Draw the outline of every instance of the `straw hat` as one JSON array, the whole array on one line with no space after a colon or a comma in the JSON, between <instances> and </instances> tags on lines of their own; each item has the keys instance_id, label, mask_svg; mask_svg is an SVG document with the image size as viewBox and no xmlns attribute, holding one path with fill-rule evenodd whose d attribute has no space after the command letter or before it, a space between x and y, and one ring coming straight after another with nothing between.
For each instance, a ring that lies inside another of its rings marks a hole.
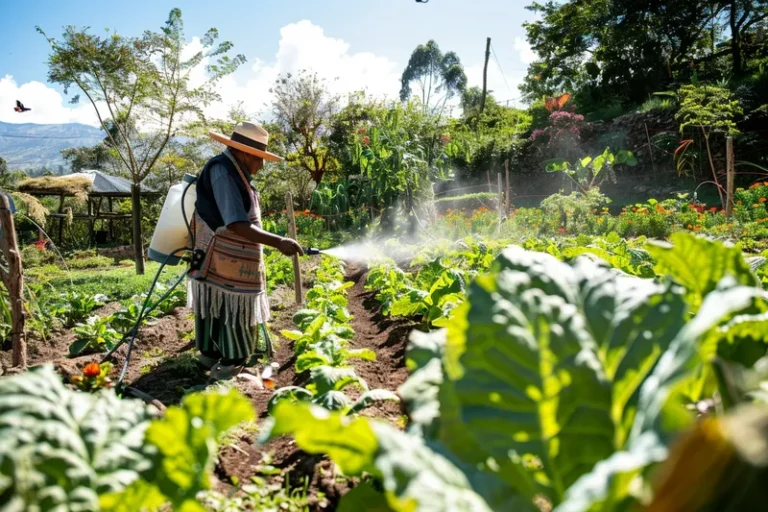
<instances>
[{"instance_id":1,"label":"straw hat","mask_svg":"<svg viewBox=\"0 0 768 512\"><path fill-rule=\"evenodd\" d=\"M270 161L281 161L282 158L272 153L266 151L269 135L267 131L261 126L246 122L242 122L237 125L230 137L210 131L209 136L215 140L235 149L257 156Z\"/></svg>"}]
</instances>

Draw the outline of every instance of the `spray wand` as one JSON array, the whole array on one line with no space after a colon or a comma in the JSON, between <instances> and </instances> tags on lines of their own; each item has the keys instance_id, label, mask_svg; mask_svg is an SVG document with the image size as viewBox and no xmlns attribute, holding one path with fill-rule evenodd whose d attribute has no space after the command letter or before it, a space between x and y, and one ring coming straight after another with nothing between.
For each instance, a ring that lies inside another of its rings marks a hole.
<instances>
[{"instance_id":1,"label":"spray wand","mask_svg":"<svg viewBox=\"0 0 768 512\"><path fill-rule=\"evenodd\" d=\"M316 248L310 248L312 247L303 250L304 254L310 256L320 255L321 254L321 250Z\"/></svg>"}]
</instances>

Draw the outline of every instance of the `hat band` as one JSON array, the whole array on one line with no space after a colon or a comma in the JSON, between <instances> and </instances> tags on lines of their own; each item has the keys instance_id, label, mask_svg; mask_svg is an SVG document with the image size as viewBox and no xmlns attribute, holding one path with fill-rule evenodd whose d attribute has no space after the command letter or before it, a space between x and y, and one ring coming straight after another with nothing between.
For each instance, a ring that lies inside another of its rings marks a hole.
<instances>
[{"instance_id":1,"label":"hat band","mask_svg":"<svg viewBox=\"0 0 768 512\"><path fill-rule=\"evenodd\" d=\"M233 132L232 136L230 138L233 142L237 142L261 151L266 151L267 145L250 138L244 136L237 132Z\"/></svg>"}]
</instances>

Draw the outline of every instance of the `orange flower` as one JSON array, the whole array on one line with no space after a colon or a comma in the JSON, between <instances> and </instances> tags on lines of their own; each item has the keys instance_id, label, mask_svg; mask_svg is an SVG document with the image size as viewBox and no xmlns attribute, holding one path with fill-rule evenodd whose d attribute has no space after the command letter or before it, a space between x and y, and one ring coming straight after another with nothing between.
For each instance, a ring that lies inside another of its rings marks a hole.
<instances>
[{"instance_id":1,"label":"orange flower","mask_svg":"<svg viewBox=\"0 0 768 512\"><path fill-rule=\"evenodd\" d=\"M768 199L765 197L761 197L758 199L759 203L763 203L767 201Z\"/></svg>"},{"instance_id":2,"label":"orange flower","mask_svg":"<svg viewBox=\"0 0 768 512\"><path fill-rule=\"evenodd\" d=\"M303 213L306 215L309 215L310 214L310 210L309 209L305 209Z\"/></svg>"},{"instance_id":3,"label":"orange flower","mask_svg":"<svg viewBox=\"0 0 768 512\"><path fill-rule=\"evenodd\" d=\"M690 229L688 230L692 229L692 225L690 224L688 224L687 227L687 229Z\"/></svg>"},{"instance_id":4,"label":"orange flower","mask_svg":"<svg viewBox=\"0 0 768 512\"><path fill-rule=\"evenodd\" d=\"M99 364L95 362L92 362L85 366L82 373L85 377L90 378L99 376L101 372L101 368Z\"/></svg>"}]
</instances>

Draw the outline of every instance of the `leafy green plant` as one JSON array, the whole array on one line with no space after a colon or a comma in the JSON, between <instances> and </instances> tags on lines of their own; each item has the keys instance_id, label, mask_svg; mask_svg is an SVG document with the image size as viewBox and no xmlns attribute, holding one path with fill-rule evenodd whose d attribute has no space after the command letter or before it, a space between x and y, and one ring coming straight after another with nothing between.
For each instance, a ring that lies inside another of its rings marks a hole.
<instances>
[{"instance_id":1,"label":"leafy green plant","mask_svg":"<svg viewBox=\"0 0 768 512\"><path fill-rule=\"evenodd\" d=\"M171 407L166 410L164 418L153 421L146 430L145 437L146 446L154 451L151 466L142 475L142 480L136 480L124 490L101 496L100 503L102 510L113 512L127 512L140 509L156 510L169 501L174 510L205 511L196 498L198 493L211 488L210 478L217 452L217 441L226 431L239 424L255 420L255 414L249 401L235 390L222 388L185 396L180 406Z\"/></svg>"},{"instance_id":2,"label":"leafy green plant","mask_svg":"<svg viewBox=\"0 0 768 512\"><path fill-rule=\"evenodd\" d=\"M308 402L332 411L340 411L346 414L356 414L380 401L399 401L397 395L385 389L378 389L370 390L365 380L358 376L353 368L344 368L325 366L317 366L312 368L309 382L306 387L294 386L283 387L275 391L268 404L268 409L273 411L277 404L286 401L293 403ZM352 400L343 390L351 386L357 387L362 393L357 400Z\"/></svg>"},{"instance_id":3,"label":"leafy green plant","mask_svg":"<svg viewBox=\"0 0 768 512\"><path fill-rule=\"evenodd\" d=\"M77 339L69 346L69 355L72 357L94 352L106 351L113 348L121 339L121 335L115 330L111 326L112 317L101 317L96 315L88 318L85 324L77 324L71 331L77 335Z\"/></svg>"},{"instance_id":4,"label":"leafy green plant","mask_svg":"<svg viewBox=\"0 0 768 512\"><path fill-rule=\"evenodd\" d=\"M9 510L99 510L99 495L122 490L151 467L154 447L144 443L144 434L154 415L153 410L138 401L119 399L112 390L96 394L81 393L67 389L51 365L31 369L22 375L0 378L0 468L3 476L0 480L0 507Z\"/></svg>"},{"instance_id":5,"label":"leafy green plant","mask_svg":"<svg viewBox=\"0 0 768 512\"><path fill-rule=\"evenodd\" d=\"M327 453L348 477L370 473L381 485L363 485L343 498L342 506L377 506L384 510L411 510L427 507L448 510L538 510L534 502L561 510L624 510L638 505L637 489L652 489L647 472L667 457L669 443L695 420L686 408L691 390L713 380L704 370L716 364L713 351L723 357L757 337L765 354L768 320L764 314L768 297L760 287L740 285L728 272L707 295L692 318L685 289L669 279L650 280L624 274L590 258L579 258L567 265L548 255L511 247L503 251L489 274L479 276L471 286L466 303L456 309L448 330L413 336L408 350L410 377L399 390L412 422L405 434L385 423L317 410L311 404L277 403L272 412L273 420L262 439L293 433L299 447L310 453ZM750 338L741 335L739 318L744 318ZM676 245L681 260L690 248ZM714 388L726 395L721 379Z\"/></svg>"},{"instance_id":6,"label":"leafy green plant","mask_svg":"<svg viewBox=\"0 0 768 512\"><path fill-rule=\"evenodd\" d=\"M110 325L120 333L124 335L129 334L136 324L142 311L142 303L138 301L131 301L128 305L123 307L111 316ZM152 310L148 316L157 316L158 312ZM145 325L148 321L147 317L142 320L141 325Z\"/></svg>"},{"instance_id":7,"label":"leafy green plant","mask_svg":"<svg viewBox=\"0 0 768 512\"><path fill-rule=\"evenodd\" d=\"M60 295L60 302L59 302L54 313L55 316L60 316L66 326L70 327L76 323L83 320L94 310L108 301L107 295L99 294L92 295L80 293L73 291L69 291Z\"/></svg>"},{"instance_id":8,"label":"leafy green plant","mask_svg":"<svg viewBox=\"0 0 768 512\"><path fill-rule=\"evenodd\" d=\"M723 197L723 188L720 184L710 145L710 139L712 132L722 132L727 135L739 133L735 122L743 113L741 106L730 90L712 85L700 85L686 84L679 89L680 105L676 118L680 124L680 132L683 133L687 127L699 129L704 137L712 178L717 187L721 202L724 206ZM687 141L683 141L686 147L691 143Z\"/></svg>"},{"instance_id":9,"label":"leafy green plant","mask_svg":"<svg viewBox=\"0 0 768 512\"><path fill-rule=\"evenodd\" d=\"M626 165L631 167L637 165L637 160L633 153L624 149L614 153L607 147L601 155L594 157L586 157L576 161L573 165L562 159L550 162L546 168L546 172L560 172L565 174L578 186L582 193L586 193L591 189L598 187L607 179L615 182L615 176L614 167L620 165Z\"/></svg>"},{"instance_id":10,"label":"leafy green plant","mask_svg":"<svg viewBox=\"0 0 768 512\"><path fill-rule=\"evenodd\" d=\"M410 277L392 261L388 261L379 264L371 268L366 279L365 290L376 292L375 298L381 305L381 313L385 315L390 315L393 303L397 298L408 285Z\"/></svg>"}]
</instances>

